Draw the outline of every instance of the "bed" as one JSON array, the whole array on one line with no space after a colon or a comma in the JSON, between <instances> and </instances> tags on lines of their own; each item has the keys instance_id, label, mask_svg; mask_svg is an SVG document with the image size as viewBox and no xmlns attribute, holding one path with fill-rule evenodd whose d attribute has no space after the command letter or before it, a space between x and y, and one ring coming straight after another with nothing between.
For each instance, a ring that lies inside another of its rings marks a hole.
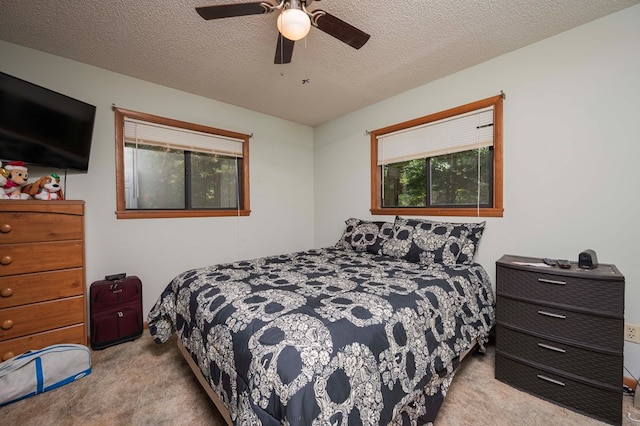
<instances>
[{"instance_id":1,"label":"bed","mask_svg":"<svg viewBox=\"0 0 640 426\"><path fill-rule=\"evenodd\" d=\"M147 317L150 332L156 343L163 343L175 332L182 352L229 424L244 425L349 425L426 424L434 421L462 356L477 344L481 351L494 324L494 298L487 272L472 260L485 225L435 222L397 217L394 222L349 219L343 235L335 246L199 268L181 273L169 283Z\"/></svg>"}]
</instances>

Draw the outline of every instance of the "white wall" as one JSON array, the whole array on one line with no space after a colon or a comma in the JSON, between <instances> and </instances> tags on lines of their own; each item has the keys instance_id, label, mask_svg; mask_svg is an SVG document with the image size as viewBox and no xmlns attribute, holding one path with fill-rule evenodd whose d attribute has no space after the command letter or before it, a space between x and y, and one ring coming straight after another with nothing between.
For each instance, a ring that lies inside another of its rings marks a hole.
<instances>
[{"instance_id":1,"label":"white wall","mask_svg":"<svg viewBox=\"0 0 640 426\"><path fill-rule=\"evenodd\" d=\"M640 325L640 271L638 260L640 197L640 32L640 6L636 6L442 79L314 128L315 161L315 242L318 247L336 243L344 227L343 221L349 217L370 218L369 138L365 132L505 92L504 115L504 218L489 218L477 258L494 279L496 260L504 253L577 260L578 252L588 248L595 249L600 263L615 263L626 277L626 321ZM625 364L636 377L640 376L640 344L625 343ZM453 218L462 221L475 218Z\"/></svg>"},{"instance_id":2,"label":"white wall","mask_svg":"<svg viewBox=\"0 0 640 426\"><path fill-rule=\"evenodd\" d=\"M0 41L0 71L10 74L95 105L97 110L89 169L88 173L67 175L66 199L81 199L86 201L86 245L87 285L108 274L122 272L139 276L143 282L144 310L145 316L164 288L175 275L187 269L217 263L305 249L313 247L313 152L311 128L146 82L104 70ZM125 108L253 135L250 141L251 216L247 217L214 218L117 220L115 214L115 142L112 104ZM54 171L33 168L29 170L32 177Z\"/></svg>"}]
</instances>

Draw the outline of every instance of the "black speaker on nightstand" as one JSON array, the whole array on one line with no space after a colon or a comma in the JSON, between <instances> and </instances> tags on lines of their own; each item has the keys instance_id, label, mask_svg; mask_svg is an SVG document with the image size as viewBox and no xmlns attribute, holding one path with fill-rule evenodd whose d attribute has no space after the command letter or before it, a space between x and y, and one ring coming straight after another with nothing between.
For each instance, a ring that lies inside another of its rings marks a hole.
<instances>
[{"instance_id":1,"label":"black speaker on nightstand","mask_svg":"<svg viewBox=\"0 0 640 426\"><path fill-rule=\"evenodd\" d=\"M598 264L597 257L595 251L591 249L587 249L580 253L578 259L578 267L584 269L592 269L597 268Z\"/></svg>"}]
</instances>

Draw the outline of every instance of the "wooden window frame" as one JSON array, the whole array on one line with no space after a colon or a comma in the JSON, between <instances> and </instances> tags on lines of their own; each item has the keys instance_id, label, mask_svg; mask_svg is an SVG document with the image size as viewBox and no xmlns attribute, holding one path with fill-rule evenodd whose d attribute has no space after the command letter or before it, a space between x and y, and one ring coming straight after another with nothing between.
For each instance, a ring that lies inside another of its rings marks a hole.
<instances>
[{"instance_id":1,"label":"wooden window frame","mask_svg":"<svg viewBox=\"0 0 640 426\"><path fill-rule=\"evenodd\" d=\"M441 216L455 216L502 217L504 212L503 203L503 95L498 95L429 115L379 129L370 132L371 160L371 215L378 215ZM444 208L424 207L382 207L382 167L378 166L378 137L387 134L470 112L493 106L494 110L493 177L493 207L448 207Z\"/></svg>"},{"instance_id":2,"label":"wooden window frame","mask_svg":"<svg viewBox=\"0 0 640 426\"><path fill-rule=\"evenodd\" d=\"M229 131L149 114L115 107L113 109L115 117L116 169L116 218L121 219L175 218L184 217L217 217L250 216L249 156L249 143L250 135ZM163 210L127 209L125 200L124 157L124 124L125 118L129 118L154 123L226 137L243 140L242 172L240 177L241 181L241 201L238 209L171 209Z\"/></svg>"}]
</instances>

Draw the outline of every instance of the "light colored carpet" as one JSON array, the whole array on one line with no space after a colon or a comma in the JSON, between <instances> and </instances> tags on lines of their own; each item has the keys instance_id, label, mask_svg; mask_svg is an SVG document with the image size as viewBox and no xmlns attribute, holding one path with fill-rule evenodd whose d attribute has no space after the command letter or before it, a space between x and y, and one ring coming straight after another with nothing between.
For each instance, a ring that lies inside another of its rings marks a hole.
<instances>
[{"instance_id":1,"label":"light colored carpet","mask_svg":"<svg viewBox=\"0 0 640 426\"><path fill-rule=\"evenodd\" d=\"M202 425L223 426L224 421L199 384L179 352L174 337L164 345L155 345L146 330L140 339L98 351L92 351L92 372L89 376L55 390L0 408L0 425L23 425L27 426L56 425ZM602 423L516 390L494 379L494 346L489 346L486 355L475 354L468 357L459 369L435 424L447 426L489 424L496 426L529 425L602 425ZM623 425L633 425L625 416L630 409L638 418L640 411L632 407L632 397L624 396Z\"/></svg>"}]
</instances>

